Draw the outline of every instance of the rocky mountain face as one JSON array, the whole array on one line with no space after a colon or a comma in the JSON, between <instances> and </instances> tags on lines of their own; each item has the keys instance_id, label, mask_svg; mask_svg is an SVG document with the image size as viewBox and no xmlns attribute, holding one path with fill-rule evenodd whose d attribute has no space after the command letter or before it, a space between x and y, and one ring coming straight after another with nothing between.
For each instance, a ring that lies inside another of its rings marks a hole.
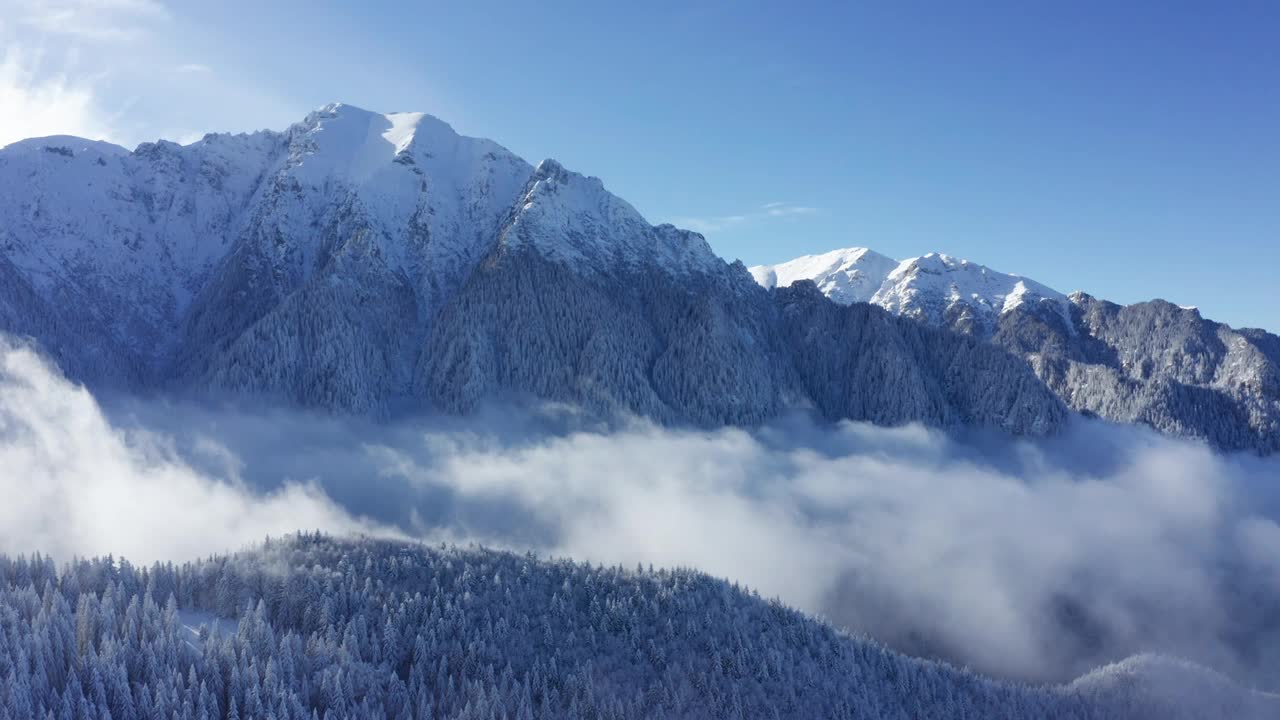
<instances>
[{"instance_id":1,"label":"rocky mountain face","mask_svg":"<svg viewBox=\"0 0 1280 720\"><path fill-rule=\"evenodd\" d=\"M1027 359L1037 374L1070 408L1120 422L1145 424L1167 433L1205 440L1218 448L1272 453L1280 449L1280 337L1255 329L1236 330L1202 317L1198 311L1159 300L1122 306L1079 293L1067 296L1031 280L937 253L906 260L886 271L883 257L859 247L752 269L753 276L766 288L810 279L837 303L867 302L895 314L985 340ZM849 277L857 277L858 293L848 292Z\"/></svg>"},{"instance_id":2,"label":"rocky mountain face","mask_svg":"<svg viewBox=\"0 0 1280 720\"><path fill-rule=\"evenodd\" d=\"M595 179L572 173L550 159L534 167L493 142L457 135L446 123L419 113L382 114L332 104L283 132L207 136L195 144L147 143L134 150L64 136L23 141L0 150L0 330L36 338L69 375L92 384L224 396L230 394L338 411L382 415L402 406L464 412L493 397L527 397L570 402L598 411L635 413L663 422L708 425L756 423L790 408L814 408L830 418L993 427L1016 433L1050 432L1064 420L1067 410L1022 360L980 341L893 317L877 309L839 306L808 285L773 294L760 288L743 265L724 263L698 234L648 222Z\"/></svg>"}]
</instances>

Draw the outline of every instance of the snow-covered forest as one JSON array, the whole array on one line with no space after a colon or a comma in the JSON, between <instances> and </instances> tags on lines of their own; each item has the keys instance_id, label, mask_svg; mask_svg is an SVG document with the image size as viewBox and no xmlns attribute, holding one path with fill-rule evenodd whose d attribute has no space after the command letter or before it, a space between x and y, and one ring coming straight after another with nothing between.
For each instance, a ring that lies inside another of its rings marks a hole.
<instances>
[{"instance_id":1,"label":"snow-covered forest","mask_svg":"<svg viewBox=\"0 0 1280 720\"><path fill-rule=\"evenodd\" d=\"M869 640L850 636L736 585L691 570L607 567L480 549L435 548L382 540L340 540L300 533L240 552L187 564L138 567L121 558L81 559L59 568L50 557L0 557L0 718L76 720L188 719L497 718L1131 718L1276 717L1280 698L1244 690L1207 670L1156 657L1135 657L1064 686L1028 686L992 680L962 669L898 655Z\"/></svg>"}]
</instances>

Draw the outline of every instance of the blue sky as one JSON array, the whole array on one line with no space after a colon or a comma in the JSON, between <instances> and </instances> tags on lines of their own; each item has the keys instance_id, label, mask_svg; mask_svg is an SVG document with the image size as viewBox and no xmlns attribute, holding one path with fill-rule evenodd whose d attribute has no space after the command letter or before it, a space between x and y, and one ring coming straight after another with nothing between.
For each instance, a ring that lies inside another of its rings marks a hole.
<instances>
[{"instance_id":1,"label":"blue sky","mask_svg":"<svg viewBox=\"0 0 1280 720\"><path fill-rule=\"evenodd\" d=\"M0 0L0 144L26 135L71 132L132 144L157 137L192 139L207 131L281 128L334 99L377 110L428 110L463 133L491 137L534 162L548 156L597 177L655 222L669 221L703 231L720 254L755 264L859 244L899 258L937 250L1031 277L1064 291L1079 289L1124 303L1160 296L1229 323L1280 330L1280 2L1241 0L1230 2L1005 2L724 3L474 2L463 3L175 2L152 0Z\"/></svg>"}]
</instances>

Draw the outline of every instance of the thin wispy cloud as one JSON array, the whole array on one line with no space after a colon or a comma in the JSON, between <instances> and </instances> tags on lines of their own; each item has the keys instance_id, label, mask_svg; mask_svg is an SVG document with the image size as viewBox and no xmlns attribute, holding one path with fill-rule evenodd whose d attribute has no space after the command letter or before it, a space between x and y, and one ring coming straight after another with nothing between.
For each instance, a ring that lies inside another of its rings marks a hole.
<instances>
[{"instance_id":1,"label":"thin wispy cloud","mask_svg":"<svg viewBox=\"0 0 1280 720\"><path fill-rule=\"evenodd\" d=\"M167 19L169 15L166 6L154 0L4 0L0 5L11 18L21 25L51 35L60 35L88 41L116 41L133 39L145 33L148 24Z\"/></svg>"},{"instance_id":2,"label":"thin wispy cloud","mask_svg":"<svg viewBox=\"0 0 1280 720\"><path fill-rule=\"evenodd\" d=\"M118 113L104 109L100 92L111 72L93 58L105 48L117 48L126 42L134 43L153 32L156 25L169 19L167 7L155 0L0 0L0 45L4 48L0 63L0 147L25 138L65 134L97 139L111 139Z\"/></svg>"},{"instance_id":3,"label":"thin wispy cloud","mask_svg":"<svg viewBox=\"0 0 1280 720\"><path fill-rule=\"evenodd\" d=\"M703 233L712 233L724 231L761 221L791 216L810 215L818 212L817 207L787 202L769 202L752 211L738 214L706 217L681 217L673 220L674 224Z\"/></svg>"},{"instance_id":4,"label":"thin wispy cloud","mask_svg":"<svg viewBox=\"0 0 1280 720\"><path fill-rule=\"evenodd\" d=\"M41 56L11 45L0 58L0 147L25 138L63 134L99 139L110 137L110 129L96 106L94 91L89 83L75 80L62 70L47 71L42 65Z\"/></svg>"},{"instance_id":5,"label":"thin wispy cloud","mask_svg":"<svg viewBox=\"0 0 1280 720\"><path fill-rule=\"evenodd\" d=\"M249 488L238 476L235 459L224 449L210 444L202 448L207 458L222 465L220 473L202 473L176 454L167 437L141 429L124 433L111 426L91 394L54 373L32 349L0 339L0 469L0 497L0 549L12 553L37 548L64 558L108 552L123 553L142 562L164 559L188 559L302 528L320 528L336 533L398 534L344 510L313 482L287 482L266 493Z\"/></svg>"},{"instance_id":6,"label":"thin wispy cloud","mask_svg":"<svg viewBox=\"0 0 1280 720\"><path fill-rule=\"evenodd\" d=\"M782 202L773 202L762 205L762 209L770 216L779 216L799 214L810 214L816 212L817 208Z\"/></svg>"},{"instance_id":7,"label":"thin wispy cloud","mask_svg":"<svg viewBox=\"0 0 1280 720\"><path fill-rule=\"evenodd\" d=\"M176 18L164 2L149 0L0 0L0 147L28 138L67 134L128 145L162 136L190 142L201 138L212 127L190 128L185 120L159 122L135 112L141 98L134 90L145 77L148 92L159 93L165 82L191 84L185 76L215 77L212 65L193 59L188 62L179 47L165 48ZM171 78L156 77L155 68L167 69ZM210 82L195 85L207 96Z\"/></svg>"}]
</instances>

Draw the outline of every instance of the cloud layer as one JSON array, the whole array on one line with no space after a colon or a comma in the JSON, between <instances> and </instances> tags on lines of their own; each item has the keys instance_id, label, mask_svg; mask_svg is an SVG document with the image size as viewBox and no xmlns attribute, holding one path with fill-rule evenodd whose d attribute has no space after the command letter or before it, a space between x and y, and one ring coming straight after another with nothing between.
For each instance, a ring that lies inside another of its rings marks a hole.
<instances>
[{"instance_id":1,"label":"cloud layer","mask_svg":"<svg viewBox=\"0 0 1280 720\"><path fill-rule=\"evenodd\" d=\"M0 0L0 7L19 25L48 34L68 36L87 41L119 41L135 39L141 34L146 24L166 19L169 13L163 4L154 0Z\"/></svg>"},{"instance_id":2,"label":"cloud layer","mask_svg":"<svg viewBox=\"0 0 1280 720\"><path fill-rule=\"evenodd\" d=\"M136 562L191 559L302 528L324 529L336 533L379 532L377 525L358 520L332 502L313 484L285 483L263 494L247 488L232 471L220 476L198 472L176 454L168 438L139 428L126 433L111 426L90 394L53 373L31 349L0 344L0 498L0 549L9 553L41 551L62 559L111 553L123 555ZM219 456L223 451L210 445L209 452Z\"/></svg>"},{"instance_id":3,"label":"cloud layer","mask_svg":"<svg viewBox=\"0 0 1280 720\"><path fill-rule=\"evenodd\" d=\"M605 432L565 409L497 410L467 419L427 418L382 425L277 410L252 412L135 401L109 403L107 415L90 395L48 370L29 349L3 350L0 375L0 494L17 500L0 507L0 550L90 554L111 551L139 560L188 557L237 546L299 527L339 532L396 532L426 540L481 543L609 563L690 566L734 580L910 652L943 657L1000 675L1037 680L1066 680L1093 666L1145 650L1185 656L1264 687L1280 673L1280 534L1276 461L1224 456L1140 430L1083 421L1063 436L1035 443L988 437L953 438L918 426L892 429L849 423L825 427L794 417L751 432L670 430L635 421Z\"/></svg>"},{"instance_id":4,"label":"cloud layer","mask_svg":"<svg viewBox=\"0 0 1280 720\"><path fill-rule=\"evenodd\" d=\"M518 509L490 528L457 514L434 534L502 543L516 531L525 543L547 528L546 549L606 563L688 565L727 577L912 652L939 655L999 674L1035 680L1066 679L1102 662L1145 650L1183 655L1250 677L1261 662L1276 668L1276 629L1262 627L1280 608L1275 559L1280 528L1250 496L1280 476L1274 463L1218 457L1199 446L1160 439L1131 429L1089 424L1044 446L1020 443L997 451L974 446L919 427L890 429L847 423L826 430L798 421L760 431L674 432L643 425L612 435L581 433L522 445L430 434L428 456L416 460L388 447L378 449L384 469L424 488L447 489L455 508L505 504ZM1087 466L1072 459L1079 454L1094 454Z\"/></svg>"}]
</instances>

